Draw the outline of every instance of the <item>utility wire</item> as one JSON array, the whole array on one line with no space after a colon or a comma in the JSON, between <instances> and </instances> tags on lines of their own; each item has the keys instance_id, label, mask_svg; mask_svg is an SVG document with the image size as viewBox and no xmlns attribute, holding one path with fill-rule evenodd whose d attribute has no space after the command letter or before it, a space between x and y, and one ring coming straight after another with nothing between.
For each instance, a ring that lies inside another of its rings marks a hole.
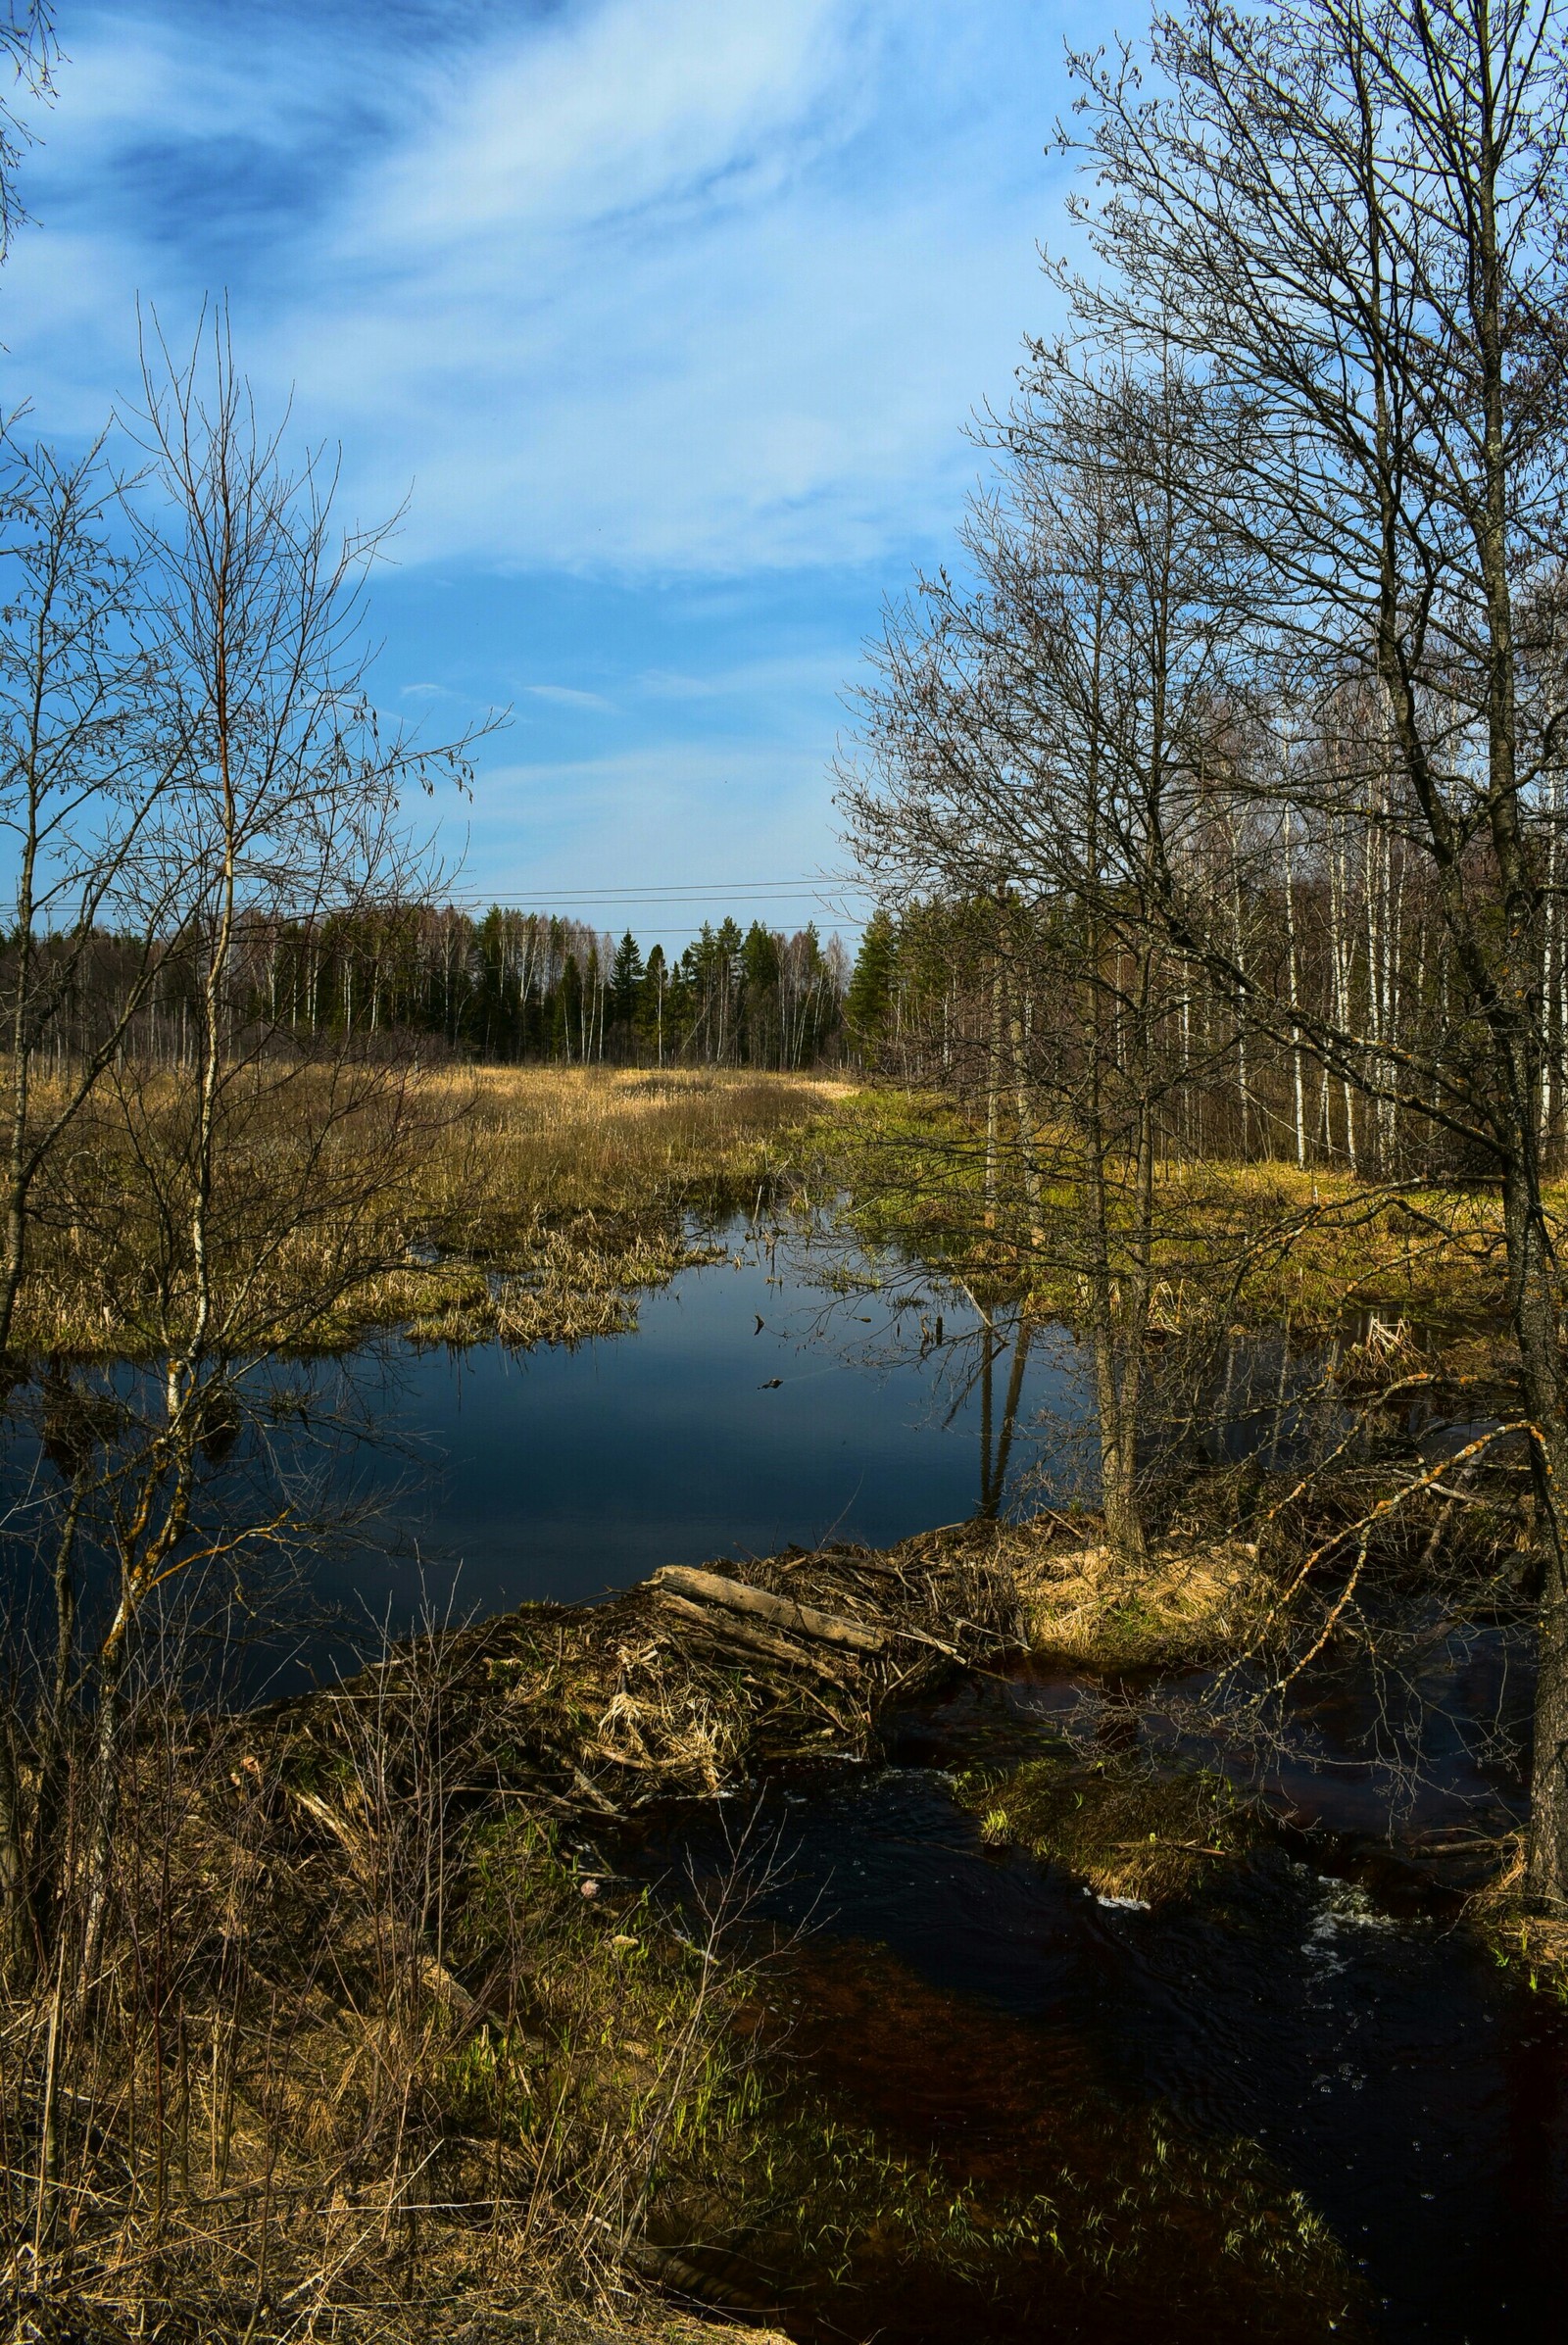
<instances>
[{"instance_id":1,"label":"utility wire","mask_svg":"<svg viewBox=\"0 0 1568 2345\"><path fill-rule=\"evenodd\" d=\"M700 883L694 887L655 886L640 889L560 890L546 885L527 892L543 905L623 904L678 906L689 904L757 901L817 901L827 896L864 896L871 892L861 883L840 883L804 879L769 883L749 881L726 887L716 883ZM443 900L461 905L509 902L520 907L524 891L514 889L465 889L448 892Z\"/></svg>"}]
</instances>

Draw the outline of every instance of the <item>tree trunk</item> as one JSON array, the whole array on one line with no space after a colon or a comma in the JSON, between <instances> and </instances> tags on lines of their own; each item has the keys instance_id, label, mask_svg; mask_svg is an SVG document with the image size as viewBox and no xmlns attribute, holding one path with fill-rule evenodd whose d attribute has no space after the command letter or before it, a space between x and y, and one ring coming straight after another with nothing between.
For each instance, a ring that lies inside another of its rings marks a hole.
<instances>
[{"instance_id":1,"label":"tree trunk","mask_svg":"<svg viewBox=\"0 0 1568 2345\"><path fill-rule=\"evenodd\" d=\"M1568 1901L1568 1420L1559 1330L1556 1268L1535 1186L1526 1171L1505 1176L1503 1201L1509 1252L1511 1314L1518 1345L1524 1395L1534 1426L1531 1454L1542 1575L1527 1887L1533 1902L1559 1911Z\"/></svg>"}]
</instances>

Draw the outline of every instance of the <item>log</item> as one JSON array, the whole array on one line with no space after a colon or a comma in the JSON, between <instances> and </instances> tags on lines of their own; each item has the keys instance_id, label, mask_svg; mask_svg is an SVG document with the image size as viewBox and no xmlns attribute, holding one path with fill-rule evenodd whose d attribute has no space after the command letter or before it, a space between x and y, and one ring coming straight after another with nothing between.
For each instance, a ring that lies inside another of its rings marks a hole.
<instances>
[{"instance_id":1,"label":"log","mask_svg":"<svg viewBox=\"0 0 1568 2345\"><path fill-rule=\"evenodd\" d=\"M654 1575L650 1585L662 1594L665 1590L736 1613L755 1617L795 1635L871 1654L884 1653L890 1638L886 1630L842 1618L712 1573L687 1567L665 1567Z\"/></svg>"},{"instance_id":2,"label":"log","mask_svg":"<svg viewBox=\"0 0 1568 2345\"><path fill-rule=\"evenodd\" d=\"M664 1607L703 1632L713 1642L738 1646L794 1669L803 1669L838 1685L840 1681L822 1657L741 1616L728 1614L710 1605L696 1602L669 1589L662 1588L656 1591Z\"/></svg>"}]
</instances>

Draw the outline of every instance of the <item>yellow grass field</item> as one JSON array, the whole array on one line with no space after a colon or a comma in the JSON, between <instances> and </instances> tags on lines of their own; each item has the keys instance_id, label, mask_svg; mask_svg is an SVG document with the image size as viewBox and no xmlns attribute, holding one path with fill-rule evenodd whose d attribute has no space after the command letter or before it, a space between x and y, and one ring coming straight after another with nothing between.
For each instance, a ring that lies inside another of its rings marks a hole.
<instances>
[{"instance_id":1,"label":"yellow grass field","mask_svg":"<svg viewBox=\"0 0 1568 2345\"><path fill-rule=\"evenodd\" d=\"M346 1117L308 1174L298 1128L312 1113L311 1079L261 1103L220 1172L223 1268L231 1293L261 1260L260 1316L270 1295L293 1348L342 1347L372 1328L402 1327L417 1342L570 1342L633 1325L635 1290L660 1283L692 1258L688 1216L748 1207L793 1166L806 1164L848 1087L808 1077L702 1070L658 1072L531 1067L425 1071L398 1090L396 1109ZM167 1140L171 1161L190 1113L190 1092L170 1074L154 1074L121 1104L95 1104L78 1120L52 1189L41 1190L13 1348L23 1356L151 1356L168 1347L172 1304L159 1276L159 1205L145 1167ZM276 1199L293 1181L300 1211L279 1244ZM368 1268L346 1284L337 1265L349 1253Z\"/></svg>"}]
</instances>

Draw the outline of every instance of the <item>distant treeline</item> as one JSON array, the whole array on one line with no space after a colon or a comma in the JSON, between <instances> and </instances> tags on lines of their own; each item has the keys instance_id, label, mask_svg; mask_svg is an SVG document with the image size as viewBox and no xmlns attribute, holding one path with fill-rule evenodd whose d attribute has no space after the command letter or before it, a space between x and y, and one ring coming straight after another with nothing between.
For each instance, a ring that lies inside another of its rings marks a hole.
<instances>
[{"instance_id":1,"label":"distant treeline","mask_svg":"<svg viewBox=\"0 0 1568 2345\"><path fill-rule=\"evenodd\" d=\"M1485 1157L1443 1118L1446 1086L1467 1076L1477 1050L1474 1003L1443 925L1431 872L1397 836L1355 815L1267 824L1254 806L1249 824L1213 822L1201 842L1201 896L1223 911L1228 968L1217 969L1163 943L1142 960L1109 921L1099 928L1066 889L1039 885L877 909L869 920L845 998L844 1055L901 1081L954 1090L985 1106L1024 1083L1039 1114L1054 1112L1089 1077L1123 1080L1133 1057L1149 1090L1155 1153L1173 1160L1285 1158L1381 1177L1468 1177ZM1521 825L1547 891L1533 989L1543 1049L1534 1125L1544 1163L1568 1167L1568 837L1560 790L1544 814ZM1350 1033L1396 1074L1378 1086L1354 1080L1256 1004L1298 1003L1302 1033ZM1421 1067L1421 1087L1402 1069Z\"/></svg>"},{"instance_id":2,"label":"distant treeline","mask_svg":"<svg viewBox=\"0 0 1568 2345\"><path fill-rule=\"evenodd\" d=\"M233 964L237 1013L298 1038L392 1035L429 1037L450 1054L495 1062L745 1065L786 1070L813 1066L842 1055L849 961L837 936L821 941L813 924L791 935L728 918L710 924L675 957L655 943L645 955L630 929L618 940L573 919L494 906L480 918L453 905L413 904L306 921L245 920ZM55 1002L47 1043L62 1056L87 1046L136 985L147 947L108 933L74 960L70 991ZM156 947L159 965L134 1023L139 1047L161 1063L181 1064L194 1047L200 956L175 936Z\"/></svg>"}]
</instances>

